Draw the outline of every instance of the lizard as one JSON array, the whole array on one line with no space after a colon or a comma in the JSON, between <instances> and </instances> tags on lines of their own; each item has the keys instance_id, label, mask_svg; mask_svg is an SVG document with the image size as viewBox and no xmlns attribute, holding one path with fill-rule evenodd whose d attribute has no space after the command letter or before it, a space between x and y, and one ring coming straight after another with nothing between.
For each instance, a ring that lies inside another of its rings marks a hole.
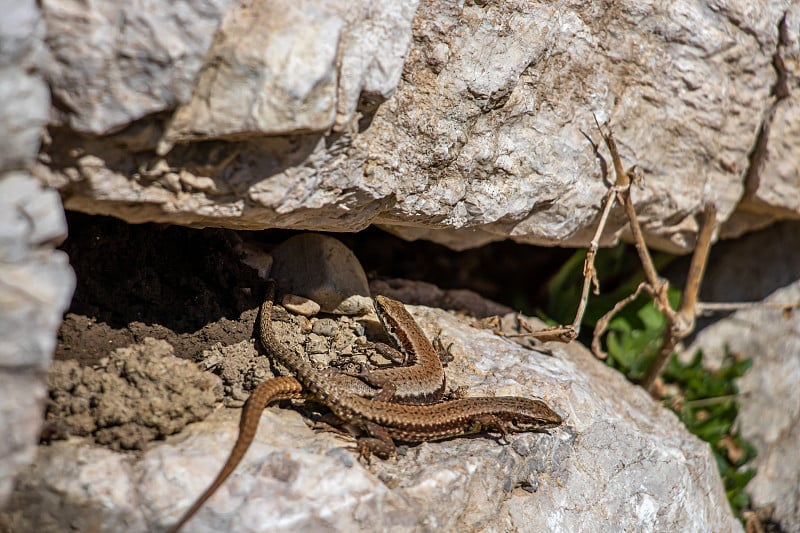
<instances>
[{"instance_id":1,"label":"lizard","mask_svg":"<svg viewBox=\"0 0 800 533\"><path fill-rule=\"evenodd\" d=\"M255 435L261 413L268 403L281 399L308 397L328 406L338 418L361 428L369 436L360 438L358 445L359 455L367 458L371 452L386 458L395 452L394 440L413 443L438 440L490 431L498 432L502 435L513 432L539 431L560 425L563 419L541 400L518 397L480 397L451 400L428 405L402 404L364 398L332 383L324 382L308 362L282 345L275 336L271 324L274 294L274 282L269 282L259 321L259 333L263 346L296 374L296 378L286 377L269 379L258 386L250 396L241 415L239 437L225 464L213 482L174 526L169 531L175 533L180 529L231 474L243 457ZM411 323L424 336L412 318ZM408 324L400 323L401 330Z\"/></svg>"},{"instance_id":2,"label":"lizard","mask_svg":"<svg viewBox=\"0 0 800 533\"><path fill-rule=\"evenodd\" d=\"M516 397L500 397L466 398L442 402L430 405L412 405L392 403L364 398L346 391L327 381L320 379L319 375L305 359L288 349L276 338L271 323L275 285L271 280L268 284L267 295L262 305L259 321L259 332L262 345L285 366L293 372L306 394L328 407L342 421L361 427L370 437L361 439L359 448L363 456L373 451L380 456L389 456L394 450L393 439L408 442L420 442L447 438L492 430L502 433L544 429L560 425L562 418L541 400Z\"/></svg>"},{"instance_id":3,"label":"lizard","mask_svg":"<svg viewBox=\"0 0 800 533\"><path fill-rule=\"evenodd\" d=\"M363 370L358 374L332 374L327 376L336 386L363 397L370 397L376 400L407 404L431 404L441 400L445 390L446 380L443 366L437 350L401 302L378 294L374 299L375 312L384 330L400 351L383 343L372 343L375 349L395 362L404 365L373 370ZM376 392L369 385L380 388Z\"/></svg>"},{"instance_id":4,"label":"lizard","mask_svg":"<svg viewBox=\"0 0 800 533\"><path fill-rule=\"evenodd\" d=\"M445 374L438 352L401 302L378 294L374 299L375 312L384 330L398 349L383 343L372 343L375 349L393 361L404 366L363 371L355 375L335 373L328 374L324 377L348 392L377 400L411 404L428 404L440 401L445 389ZM285 378L275 378L264 382L254 389L243 408L240 420L239 434L226 462L214 481L184 514L181 520L168 531L175 532L193 515L230 475L238 465L254 439L261 413L266 406L275 401L307 397L298 381ZM275 288L270 288L266 300L272 301ZM272 308L270 303L269 314L271 320ZM372 387L379 387L378 392Z\"/></svg>"}]
</instances>

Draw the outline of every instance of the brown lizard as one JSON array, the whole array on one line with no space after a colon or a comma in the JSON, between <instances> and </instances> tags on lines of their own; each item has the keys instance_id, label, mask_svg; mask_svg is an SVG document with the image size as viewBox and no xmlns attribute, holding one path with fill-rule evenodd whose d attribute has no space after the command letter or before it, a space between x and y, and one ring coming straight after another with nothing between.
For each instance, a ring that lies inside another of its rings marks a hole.
<instances>
[{"instance_id":1,"label":"brown lizard","mask_svg":"<svg viewBox=\"0 0 800 533\"><path fill-rule=\"evenodd\" d=\"M355 376L344 374L332 374L325 377L338 387L360 396L371 397L376 400L413 404L426 404L438 402L444 393L445 377L440 357L436 350L401 302L379 295L374 298L375 312L382 326L400 351L382 343L375 343L374 347L395 362L406 366L363 371ZM213 482L170 531L175 532L192 516L232 473L241 461L254 438L263 409L273 401L304 397L302 385L293 378L276 378L260 384L251 394L242 410L239 433L237 440L225 464ZM270 293L267 298L270 302L269 314L271 319L274 289L270 289ZM377 392L371 385L380 388Z\"/></svg>"},{"instance_id":2,"label":"brown lizard","mask_svg":"<svg viewBox=\"0 0 800 533\"><path fill-rule=\"evenodd\" d=\"M563 419L541 400L516 397L490 397L453 400L430 405L407 405L363 398L333 384L324 382L310 364L278 342L271 325L274 283L269 283L267 297L262 305L259 326L262 345L296 374L297 378L276 378L265 382L256 389L243 410L239 436L232 452L216 479L170 531L175 533L197 511L235 469L252 441L257 428L261 412L270 401L287 398L310 397L326 405L341 419L362 428L369 436L359 440L359 451L362 456L368 456L371 452L386 458L395 451L394 439L406 442L424 442L495 430L503 435L513 432L535 431L557 426Z\"/></svg>"},{"instance_id":3,"label":"brown lizard","mask_svg":"<svg viewBox=\"0 0 800 533\"><path fill-rule=\"evenodd\" d=\"M371 451L383 457L390 455L394 449L393 439L409 442L436 440L486 431L496 431L501 433L539 430L559 425L563 419L541 400L515 397L468 398L443 402L431 405L406 405L366 399L339 388L336 384L323 380L307 361L284 346L275 336L271 321L275 287L273 282L269 282L266 297L262 305L259 323L259 332L263 346L284 365L294 372L305 393L326 406L342 421L356 425L365 431L371 437L361 439L359 445L362 455L368 455Z\"/></svg>"},{"instance_id":4,"label":"brown lizard","mask_svg":"<svg viewBox=\"0 0 800 533\"><path fill-rule=\"evenodd\" d=\"M441 360L437 351L402 303L385 296L378 295L374 299L375 311L382 326L399 350L382 343L373 343L374 348L395 362L405 366L400 366L364 371L354 376L343 374L334 374L329 376L329 380L338 387L363 397L370 397L376 400L407 404L431 404L441 400L445 390L446 380ZM380 388L377 392L368 385Z\"/></svg>"}]
</instances>

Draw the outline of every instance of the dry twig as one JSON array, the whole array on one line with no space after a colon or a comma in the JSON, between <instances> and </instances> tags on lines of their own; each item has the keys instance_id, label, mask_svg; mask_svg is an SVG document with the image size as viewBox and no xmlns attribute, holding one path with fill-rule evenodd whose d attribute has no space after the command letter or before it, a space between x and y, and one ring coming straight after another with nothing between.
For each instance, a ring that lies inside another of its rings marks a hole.
<instances>
[{"instance_id":1,"label":"dry twig","mask_svg":"<svg viewBox=\"0 0 800 533\"><path fill-rule=\"evenodd\" d=\"M642 382L642 386L652 393L655 381L678 342L687 336L694 330L697 304L697 297L707 261L716 219L716 207L712 204L707 204L704 209L703 218L680 307L677 311L673 310L668 301L669 283L664 279L659 277L649 253L630 193L631 178L623 168L616 144L610 131L606 133L598 124L605 143L611 155L617 179L613 188L617 199L623 207L628 219L636 250L643 268L646 281L642 282L634 293L617 304L599 320L595 328L592 346L594 354L601 358L606 357L600 347L600 339L605 332L612 317L628 303L637 297L643 290L651 296L659 309L664 314L667 324L667 334L661 347ZM635 174L636 180L641 178Z\"/></svg>"},{"instance_id":2,"label":"dry twig","mask_svg":"<svg viewBox=\"0 0 800 533\"><path fill-rule=\"evenodd\" d=\"M716 207L710 203L705 205L695 248L679 308L674 311L668 300L669 282L659 276L648 250L631 197L631 184L641 185L643 177L636 167L624 171L618 150L610 129L606 133L595 118L595 122L611 155L616 179L603 198L603 208L597 228L588 248L583 268L584 279L581 296L573 323L535 331L520 318L520 327L528 331L515 334L505 334L510 337L533 337L544 342L553 341L568 343L577 338L588 301L590 288L594 286L594 294L599 294L599 285L594 264L600 241L612 209L617 202L622 206L629 223L635 247L646 278L632 294L615 304L613 308L597 321L593 335L592 351L598 358L605 359L608 355L602 350L601 340L614 316L643 292L650 295L666 320L666 337L640 385L652 394L656 393L656 380L677 344L694 331L697 315L710 310L728 310L761 305L781 307L787 315L800 306L800 302L789 304L750 303L740 304L706 304L698 302L698 296L709 254L713 233L716 223ZM601 160L601 167L605 179L607 167L595 144L589 139Z\"/></svg>"}]
</instances>

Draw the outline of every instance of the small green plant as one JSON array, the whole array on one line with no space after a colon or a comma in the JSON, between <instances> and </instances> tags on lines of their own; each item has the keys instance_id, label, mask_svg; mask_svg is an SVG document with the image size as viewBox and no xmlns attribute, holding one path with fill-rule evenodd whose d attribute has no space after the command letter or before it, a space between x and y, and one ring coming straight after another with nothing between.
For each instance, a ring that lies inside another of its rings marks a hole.
<instances>
[{"instance_id":1,"label":"small green plant","mask_svg":"<svg viewBox=\"0 0 800 533\"><path fill-rule=\"evenodd\" d=\"M743 489L755 474L755 470L744 466L756 456L756 449L741 437L734 425L739 410L738 389L735 380L743 375L751 366L751 359L737 359L727 352L720 369L710 371L702 366L702 354L699 350L689 363L684 364L673 354L662 376L665 383L678 385L677 393L664 399L667 406L675 412L691 432L710 444L730 503L737 517L742 518L742 513L749 505L749 498Z\"/></svg>"},{"instance_id":2,"label":"small green plant","mask_svg":"<svg viewBox=\"0 0 800 533\"><path fill-rule=\"evenodd\" d=\"M660 346L666 326L666 320L647 295L642 295L622 309L611 321L607 329L606 344L608 363L634 381L641 379ZM595 262L601 291L599 295L590 295L581 326L579 341L586 345L591 344L593 330L599 319L618 302L632 293L644 278L638 258L632 246L621 244L613 248L599 250ZM547 284L548 302L542 315L556 323L568 323L572 321L580 299L585 251L577 251ZM661 253L653 256L656 268L662 269L675 257ZM680 291L671 287L668 294L671 306L677 307L680 297Z\"/></svg>"},{"instance_id":3,"label":"small green plant","mask_svg":"<svg viewBox=\"0 0 800 533\"><path fill-rule=\"evenodd\" d=\"M735 379L741 377L750 366L750 360L737 360L728 354L721 368L715 371L707 370L701 365L702 354L698 352L689 364L682 364L673 353L662 377L673 393L665 401L691 432L710 444L731 505L737 516L742 520L742 512L749 504L749 498L743 489L756 472L743 466L755 456L755 449L739 435L734 426L739 407ZM621 309L608 324L605 340L606 362L635 382L642 379L662 344L667 321L649 296L643 294ZM630 246L620 245L614 248L599 250L595 262L601 290L600 296L590 295L581 328L580 341L587 345L591 342L594 327L599 319L617 303L632 293L643 279L638 257ZM547 285L549 297L547 306L542 315L556 323L570 323L579 302L585 251L573 255ZM674 258L665 254L656 254L653 258L657 269L661 269ZM670 305L677 309L682 291L671 287L668 294Z\"/></svg>"},{"instance_id":4,"label":"small green plant","mask_svg":"<svg viewBox=\"0 0 800 533\"><path fill-rule=\"evenodd\" d=\"M607 363L627 376L629 380L636 382L641 380L661 347L666 331L666 320L653 301L647 295L641 295L621 310L609 323L606 341ZM681 294L679 290L670 287L668 295L671 306L677 307Z\"/></svg>"}]
</instances>

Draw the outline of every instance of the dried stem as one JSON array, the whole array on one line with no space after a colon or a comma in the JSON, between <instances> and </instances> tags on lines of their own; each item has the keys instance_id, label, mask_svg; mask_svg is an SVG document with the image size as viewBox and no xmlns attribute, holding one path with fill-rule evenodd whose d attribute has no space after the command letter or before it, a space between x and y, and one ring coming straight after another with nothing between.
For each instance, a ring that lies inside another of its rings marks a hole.
<instances>
[{"instance_id":1,"label":"dried stem","mask_svg":"<svg viewBox=\"0 0 800 533\"><path fill-rule=\"evenodd\" d=\"M716 208L711 204L707 204L704 209L703 219L680 308L677 312L670 306L668 296L669 285L667 281L659 277L649 252L630 194L631 178L623 168L616 144L610 131L606 133L600 128L601 134L611 155L616 175L615 189L617 198L622 205L626 213L636 249L645 274L646 281L639 285L635 293L617 303L610 312L603 316L596 326L592 344L593 352L603 359L605 355L600 346L600 339L614 315L644 290L650 294L665 317L667 324L667 334L642 383L643 387L653 394L655 381L678 342L694 330L698 293L707 261L716 218Z\"/></svg>"},{"instance_id":2,"label":"dried stem","mask_svg":"<svg viewBox=\"0 0 800 533\"><path fill-rule=\"evenodd\" d=\"M704 210L703 217L680 306L677 313L673 312L668 303L666 292L663 296L668 309L665 313L667 320L667 337L657 356L651 364L645 377L642 382L642 386L652 393L655 380L661 373L677 343L691 333L695 328L696 307L700 286L707 262L714 228L716 220L716 208L711 204L707 204Z\"/></svg>"},{"instance_id":3,"label":"dried stem","mask_svg":"<svg viewBox=\"0 0 800 533\"><path fill-rule=\"evenodd\" d=\"M692 258L679 312L683 321L693 330L696 314L696 307L700 287L707 262L714 228L716 220L716 207L712 204L706 204L703 214L703 218L694 253Z\"/></svg>"},{"instance_id":4,"label":"dried stem","mask_svg":"<svg viewBox=\"0 0 800 533\"><path fill-rule=\"evenodd\" d=\"M603 351L600 340L605 332L612 318L623 308L629 303L637 298L643 290L650 292L650 286L645 282L641 282L634 292L615 304L611 310L610 310L599 319L594 329L592 344L592 351L597 358L606 359L607 353Z\"/></svg>"},{"instance_id":5,"label":"dried stem","mask_svg":"<svg viewBox=\"0 0 800 533\"><path fill-rule=\"evenodd\" d=\"M745 394L740 393L738 394L732 394L726 395L687 401L683 402L683 405L691 407L705 407L722 403L739 400L745 396Z\"/></svg>"},{"instance_id":6,"label":"dried stem","mask_svg":"<svg viewBox=\"0 0 800 533\"><path fill-rule=\"evenodd\" d=\"M595 294L599 293L599 283L597 279L596 270L594 266L594 262L599 246L600 239L608 219L611 209L614 204L614 199L616 192L616 187L612 187L608 191L604 199L604 208L598 226L588 249L584 263L583 270L584 281L580 301L572 327L577 335L580 330L580 325L587 306L590 287L595 286Z\"/></svg>"},{"instance_id":7,"label":"dried stem","mask_svg":"<svg viewBox=\"0 0 800 533\"><path fill-rule=\"evenodd\" d=\"M796 302L789 302L785 303L779 302L717 302L713 303L699 302L696 305L698 315L711 314L715 312L733 311L745 309L760 308L774 308L791 311L793 309L800 308L800 301Z\"/></svg>"},{"instance_id":8,"label":"dried stem","mask_svg":"<svg viewBox=\"0 0 800 533\"><path fill-rule=\"evenodd\" d=\"M629 181L626 173L617 171L617 182L609 188L603 200L603 208L599 222L592 239L584 261L583 272L584 280L581 295L574 320L571 325L554 327L532 333L530 335L542 341L549 341L570 342L578 336L588 302L589 294L592 284L595 288L594 293L599 294L599 284L594 263L599 246L600 240L605 229L610 214L620 190L629 187ZM615 170L618 170L617 164L618 158L615 162ZM595 116L595 123L600 127ZM596 145L592 143L595 148L597 154ZM621 183L621 179L626 181Z\"/></svg>"}]
</instances>

